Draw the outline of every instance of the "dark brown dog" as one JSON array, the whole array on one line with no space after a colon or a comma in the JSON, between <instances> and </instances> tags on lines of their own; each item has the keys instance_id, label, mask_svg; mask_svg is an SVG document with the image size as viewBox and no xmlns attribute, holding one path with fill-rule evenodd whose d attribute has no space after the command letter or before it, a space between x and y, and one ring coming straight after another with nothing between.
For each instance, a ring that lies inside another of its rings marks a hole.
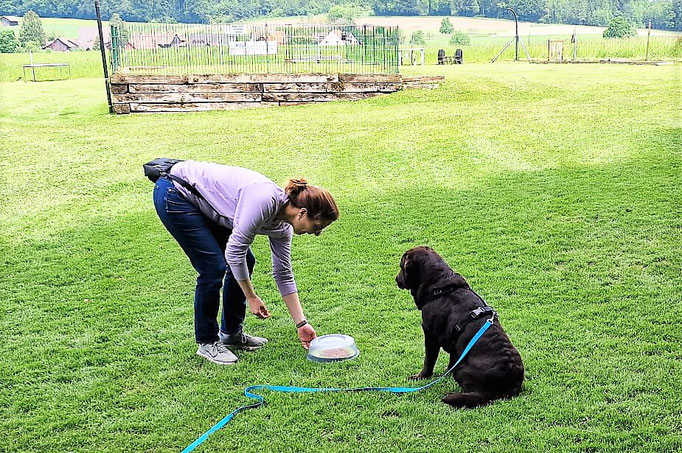
<instances>
[{"instance_id":1,"label":"dark brown dog","mask_svg":"<svg viewBox=\"0 0 682 453\"><path fill-rule=\"evenodd\" d=\"M398 288L410 290L418 309L422 311L422 325L425 337L425 356L423 368L419 374L409 377L413 379L423 379L431 377L441 346L450 356L449 368L453 366L473 336L493 313L485 312L487 305L469 286L463 277L452 270L432 248L421 246L409 250L403 255L400 265L401 269L396 278ZM462 393L449 393L442 401L456 407L474 407L487 404L496 399L513 397L519 394L524 376L524 370L521 356L514 347L496 317L492 324L453 372L453 377L462 389ZM471 312L482 315L472 319Z\"/></svg>"}]
</instances>

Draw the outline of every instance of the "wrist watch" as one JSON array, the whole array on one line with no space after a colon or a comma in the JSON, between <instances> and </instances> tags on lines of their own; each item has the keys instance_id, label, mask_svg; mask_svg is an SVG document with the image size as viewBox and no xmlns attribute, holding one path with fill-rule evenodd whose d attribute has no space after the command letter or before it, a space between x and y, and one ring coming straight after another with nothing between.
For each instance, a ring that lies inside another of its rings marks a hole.
<instances>
[{"instance_id":1,"label":"wrist watch","mask_svg":"<svg viewBox=\"0 0 682 453\"><path fill-rule=\"evenodd\" d=\"M308 324L307 319L306 321L305 319L300 322L296 324L296 327L297 329L302 327L307 324Z\"/></svg>"}]
</instances>

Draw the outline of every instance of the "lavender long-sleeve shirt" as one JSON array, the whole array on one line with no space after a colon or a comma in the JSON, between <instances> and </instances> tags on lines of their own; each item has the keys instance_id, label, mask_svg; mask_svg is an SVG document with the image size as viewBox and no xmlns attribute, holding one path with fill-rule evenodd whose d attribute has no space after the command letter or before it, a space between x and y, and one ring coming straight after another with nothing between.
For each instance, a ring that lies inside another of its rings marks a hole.
<instances>
[{"instance_id":1,"label":"lavender long-sleeve shirt","mask_svg":"<svg viewBox=\"0 0 682 453\"><path fill-rule=\"evenodd\" d=\"M285 295L297 292L291 264L291 244L293 229L291 225L275 218L277 214L287 201L287 194L272 181L259 173L248 169L205 162L189 161L182 161L172 167L170 174L182 179L195 187L204 199L196 197L181 185L174 182L175 187L192 203L196 205L206 216L221 225L232 230L225 251L225 258L236 280L248 280L249 276L246 260L246 254L257 233L268 236L270 245L274 278L281 294Z\"/></svg>"}]
</instances>

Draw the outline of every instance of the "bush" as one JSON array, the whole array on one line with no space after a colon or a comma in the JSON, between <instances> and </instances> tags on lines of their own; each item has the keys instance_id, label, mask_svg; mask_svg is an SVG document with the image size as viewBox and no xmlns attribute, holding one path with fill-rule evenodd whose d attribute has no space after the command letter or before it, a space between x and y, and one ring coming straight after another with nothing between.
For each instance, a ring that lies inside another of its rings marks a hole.
<instances>
[{"instance_id":1,"label":"bush","mask_svg":"<svg viewBox=\"0 0 682 453\"><path fill-rule=\"evenodd\" d=\"M36 41L28 41L20 45L17 51L20 52L36 52L41 50L42 48L42 44Z\"/></svg>"},{"instance_id":2,"label":"bush","mask_svg":"<svg viewBox=\"0 0 682 453\"><path fill-rule=\"evenodd\" d=\"M410 44L421 45L423 46L427 44L425 39L424 32L420 30L418 30L414 32L413 33L410 40Z\"/></svg>"},{"instance_id":3,"label":"bush","mask_svg":"<svg viewBox=\"0 0 682 453\"><path fill-rule=\"evenodd\" d=\"M604 31L603 36L605 38L627 38L636 36L637 32L633 24L628 21L624 18L619 16L611 20L606 30Z\"/></svg>"},{"instance_id":4,"label":"bush","mask_svg":"<svg viewBox=\"0 0 682 453\"><path fill-rule=\"evenodd\" d=\"M451 45L469 45L471 41L470 37L466 33L459 31L454 31L449 41Z\"/></svg>"},{"instance_id":5,"label":"bush","mask_svg":"<svg viewBox=\"0 0 682 453\"><path fill-rule=\"evenodd\" d=\"M449 34L453 33L454 29L454 28L448 17L444 17L441 22L440 28L439 31L441 34Z\"/></svg>"},{"instance_id":6,"label":"bush","mask_svg":"<svg viewBox=\"0 0 682 453\"><path fill-rule=\"evenodd\" d=\"M353 25L355 20L358 15L357 9L352 5L335 5L330 8L327 17L329 23L341 25Z\"/></svg>"},{"instance_id":7,"label":"bush","mask_svg":"<svg viewBox=\"0 0 682 453\"><path fill-rule=\"evenodd\" d=\"M0 53L13 53L17 50L18 42L14 33L12 30L4 30L0 32Z\"/></svg>"}]
</instances>

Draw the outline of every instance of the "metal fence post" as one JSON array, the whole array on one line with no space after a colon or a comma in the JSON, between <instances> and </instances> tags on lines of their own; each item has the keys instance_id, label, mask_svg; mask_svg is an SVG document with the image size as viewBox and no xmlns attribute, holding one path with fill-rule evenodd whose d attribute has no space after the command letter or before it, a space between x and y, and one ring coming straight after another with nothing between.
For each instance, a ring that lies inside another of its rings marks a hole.
<instances>
[{"instance_id":1,"label":"metal fence post","mask_svg":"<svg viewBox=\"0 0 682 453\"><path fill-rule=\"evenodd\" d=\"M106 60L105 43L103 35L102 24L101 16L99 6L99 1L95 0L95 6L98 29L100 44L100 48L104 74L106 91L109 108L109 113L113 113L113 105L111 97L109 75Z\"/></svg>"}]
</instances>

